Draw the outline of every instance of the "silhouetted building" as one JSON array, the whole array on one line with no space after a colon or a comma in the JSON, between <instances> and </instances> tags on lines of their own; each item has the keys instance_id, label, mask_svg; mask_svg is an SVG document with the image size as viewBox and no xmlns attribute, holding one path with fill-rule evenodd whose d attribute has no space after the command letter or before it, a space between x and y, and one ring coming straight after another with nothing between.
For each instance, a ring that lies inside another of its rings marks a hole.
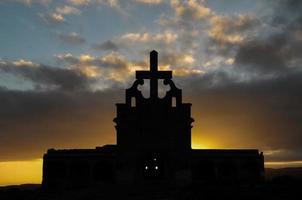
<instances>
[{"instance_id":1,"label":"silhouetted building","mask_svg":"<svg viewBox=\"0 0 302 200\"><path fill-rule=\"evenodd\" d=\"M172 79L172 71L158 71L157 52L153 50L150 54L150 71L137 71L133 86L126 90L126 103L117 104L117 114L115 119L117 138L117 145L107 145L93 149L55 150L50 148L44 156L43 169L43 186L50 187L73 187L112 183L121 184L139 184L159 182L170 184L188 184L194 182L206 183L211 182L238 182L253 183L261 181L264 177L264 161L263 154L254 149L250 150L197 150L191 148L191 131L193 119L191 117L191 104L182 102L182 91L176 87ZM158 97L158 79L164 80L164 85L169 85L170 89L162 99ZM150 98L145 98L137 86L143 85L145 79L150 80Z\"/></svg>"}]
</instances>

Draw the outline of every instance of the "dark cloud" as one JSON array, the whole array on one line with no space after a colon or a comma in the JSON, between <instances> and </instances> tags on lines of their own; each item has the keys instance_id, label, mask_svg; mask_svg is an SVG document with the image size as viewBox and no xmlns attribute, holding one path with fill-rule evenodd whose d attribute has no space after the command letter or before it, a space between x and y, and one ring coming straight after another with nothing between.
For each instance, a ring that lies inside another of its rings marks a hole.
<instances>
[{"instance_id":1,"label":"dark cloud","mask_svg":"<svg viewBox=\"0 0 302 200\"><path fill-rule=\"evenodd\" d=\"M118 51L120 48L117 44L110 40L104 42L103 43L97 44L92 45L92 48L97 50L112 51Z\"/></svg>"},{"instance_id":2,"label":"dark cloud","mask_svg":"<svg viewBox=\"0 0 302 200\"><path fill-rule=\"evenodd\" d=\"M302 25L302 15L301 11L302 5L301 1L295 0L280 0L272 2L273 12L272 17L262 19L266 21L266 26L269 26L273 31L269 32L266 36L251 38L250 41L242 45L239 49L236 56L236 64L239 64L240 69L262 73L272 73L276 74L283 73L301 68L302 62L301 58L302 54L302 39L301 35Z\"/></svg>"},{"instance_id":3,"label":"dark cloud","mask_svg":"<svg viewBox=\"0 0 302 200\"><path fill-rule=\"evenodd\" d=\"M32 81L38 89L55 89L72 91L79 90L85 90L89 89L90 85L94 80L86 76L80 72L76 70L69 69L63 68L53 67L42 65L37 66L33 65L22 65L17 65L13 63L6 63L4 64L0 64L0 71L10 73Z\"/></svg>"},{"instance_id":4,"label":"dark cloud","mask_svg":"<svg viewBox=\"0 0 302 200\"><path fill-rule=\"evenodd\" d=\"M286 11L296 12L300 14L301 14L302 2L299 0L276 0L278 1L273 1L273 4L274 2L277 8L277 11L284 9L282 10Z\"/></svg>"},{"instance_id":5,"label":"dark cloud","mask_svg":"<svg viewBox=\"0 0 302 200\"><path fill-rule=\"evenodd\" d=\"M183 89L184 101L192 103L192 115L195 120L193 130L193 143L197 141L201 143L205 141L212 141L214 146L222 148L257 148L267 151L273 150L282 152L267 157L267 161L301 160L302 122L302 97L301 93L302 81L302 73L288 73L273 79L257 80L246 82L237 82L227 74L220 71L216 71L202 76L194 76L190 78L177 78L176 84ZM44 92L24 91L26 92L6 90L2 88L0 92L0 152L6 152L0 156L0 160L34 158L41 157L47 148L92 148L98 145L115 142L115 133L113 121L116 102L124 102L124 91L120 89L113 89L96 92L82 91L67 92L63 91L48 91Z\"/></svg>"},{"instance_id":6,"label":"dark cloud","mask_svg":"<svg viewBox=\"0 0 302 200\"><path fill-rule=\"evenodd\" d=\"M288 73L285 75L270 79L262 80L256 80L249 82L236 82L226 74L221 72L216 72L205 75L199 78L195 77L182 83L184 88L184 97L186 101L193 103L192 108L193 116L195 120L192 131L196 133L194 138L200 138L199 142L206 141L211 141L219 146L230 148L258 148L265 151L270 150L282 150L288 153L279 156L278 153L267 157L267 161L302 160L302 154L301 144L302 138L302 95L301 91L302 85L302 73ZM220 84L215 83L220 82Z\"/></svg>"},{"instance_id":7,"label":"dark cloud","mask_svg":"<svg viewBox=\"0 0 302 200\"><path fill-rule=\"evenodd\" d=\"M120 96L124 92L116 90L108 90L100 92L78 92L68 93L60 91L47 91L43 92L27 91L18 91L4 90L3 87L0 91L0 152L6 152L0 154L0 160L21 160L26 159L41 158L44 152L49 148L93 148L96 146L115 142L114 127L113 121L115 107L113 102L123 102Z\"/></svg>"},{"instance_id":8,"label":"dark cloud","mask_svg":"<svg viewBox=\"0 0 302 200\"><path fill-rule=\"evenodd\" d=\"M226 18L221 18L212 25L216 27L216 40L209 38L208 48L215 50L209 53L225 57L231 55L235 58L234 68L222 68L208 72L201 76L179 77L176 84L182 87L185 101L192 103L192 113L195 120L193 130L193 141L204 142L211 141L216 147L231 148L258 148L265 151L273 150L279 152L266 157L266 161L283 161L302 160L302 103L302 95L301 91L302 83L301 63L302 39L297 36L301 30L302 15L299 1L283 0L285 1L270 1L273 11L271 16L241 16ZM168 51L160 52L159 61L163 64L179 65L180 59L175 50L172 54ZM232 36L238 35L243 36L243 40L236 43ZM242 80L241 76L249 78ZM256 78L251 75L257 74Z\"/></svg>"},{"instance_id":9,"label":"dark cloud","mask_svg":"<svg viewBox=\"0 0 302 200\"><path fill-rule=\"evenodd\" d=\"M72 69L60 68L34 64L29 61L22 60L14 62L1 61L0 66L0 72L9 73L32 81L36 86L35 90L17 91L0 87L0 151L6 154L0 154L0 161L9 160L21 160L26 159L41 158L44 152L49 148L93 148L96 146L111 143L115 143L114 126L113 122L115 106L115 102L124 102L120 96L124 93L113 85L110 89L94 92L89 88L95 80L86 76L76 68ZM109 62L108 67L115 67L109 63L119 63L118 61L109 56L104 62Z\"/></svg>"},{"instance_id":10,"label":"dark cloud","mask_svg":"<svg viewBox=\"0 0 302 200\"><path fill-rule=\"evenodd\" d=\"M287 69L287 59L288 53L286 49L287 43L286 38L282 37L275 36L267 40L252 41L245 44L239 49L235 58L237 64L239 64L241 70L245 70L258 72L258 71L266 73L279 72Z\"/></svg>"}]
</instances>

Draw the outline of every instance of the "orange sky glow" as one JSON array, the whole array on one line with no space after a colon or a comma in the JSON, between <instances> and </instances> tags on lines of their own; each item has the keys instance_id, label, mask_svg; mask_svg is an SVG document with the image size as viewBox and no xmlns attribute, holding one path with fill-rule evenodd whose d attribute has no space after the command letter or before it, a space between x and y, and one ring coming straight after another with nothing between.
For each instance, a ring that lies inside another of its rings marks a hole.
<instances>
[{"instance_id":1,"label":"orange sky glow","mask_svg":"<svg viewBox=\"0 0 302 200\"><path fill-rule=\"evenodd\" d=\"M42 180L42 173L43 159L33 159L35 160L15 161L10 161L0 162L0 186L26 184L31 183L40 184ZM209 140L204 140L193 135L192 148L195 149L214 149L227 148L223 144L215 143ZM278 161L274 162L270 161L271 162L265 162L265 166L268 168L273 168L294 167L302 167L302 161Z\"/></svg>"}]
</instances>

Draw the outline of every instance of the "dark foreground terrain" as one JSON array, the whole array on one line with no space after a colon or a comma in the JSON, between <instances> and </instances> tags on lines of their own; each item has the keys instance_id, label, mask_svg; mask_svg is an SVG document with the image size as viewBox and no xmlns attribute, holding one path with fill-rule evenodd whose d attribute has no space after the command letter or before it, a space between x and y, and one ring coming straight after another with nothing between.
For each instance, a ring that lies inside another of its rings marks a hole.
<instances>
[{"instance_id":1,"label":"dark foreground terrain","mask_svg":"<svg viewBox=\"0 0 302 200\"><path fill-rule=\"evenodd\" d=\"M101 185L97 187L69 190L44 190L38 185L31 185L9 186L0 188L0 200L12 199L41 200L48 200L52 199L57 200L65 199L82 200L107 199L129 199L133 200L140 199L148 200L155 199L165 200L174 199L178 200L187 199L197 200L198 199L268 199L276 200L281 199L302 199L302 168L289 168L287 169L267 169L266 172L267 181L263 183L255 185L248 185L228 184L224 183L218 184L204 184L200 183L191 185L186 187L175 187L164 185L145 185L122 187L118 187L114 185Z\"/></svg>"}]
</instances>

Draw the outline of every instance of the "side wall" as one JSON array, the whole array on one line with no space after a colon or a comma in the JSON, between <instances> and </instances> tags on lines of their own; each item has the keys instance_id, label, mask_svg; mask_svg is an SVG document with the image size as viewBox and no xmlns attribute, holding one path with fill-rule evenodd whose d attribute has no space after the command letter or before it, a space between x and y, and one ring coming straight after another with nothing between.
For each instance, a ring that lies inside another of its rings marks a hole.
<instances>
[{"instance_id":1,"label":"side wall","mask_svg":"<svg viewBox=\"0 0 302 200\"><path fill-rule=\"evenodd\" d=\"M217 151L205 150L204 152L201 150L194 151L191 162L192 174L192 182L217 182L240 183L247 183L251 184L260 182L264 180L264 161L262 152L259 154L257 150L249 151L251 150L230 150L232 151L224 150Z\"/></svg>"},{"instance_id":2,"label":"side wall","mask_svg":"<svg viewBox=\"0 0 302 200\"><path fill-rule=\"evenodd\" d=\"M49 153L45 154L43 161L43 178L42 183L43 187L48 188L71 188L84 187L99 184L103 184L114 183L115 179L115 157L109 154L107 155L102 154L98 155L97 154L81 153L80 154L74 153L68 153L70 154L56 152L55 154Z\"/></svg>"}]
</instances>

